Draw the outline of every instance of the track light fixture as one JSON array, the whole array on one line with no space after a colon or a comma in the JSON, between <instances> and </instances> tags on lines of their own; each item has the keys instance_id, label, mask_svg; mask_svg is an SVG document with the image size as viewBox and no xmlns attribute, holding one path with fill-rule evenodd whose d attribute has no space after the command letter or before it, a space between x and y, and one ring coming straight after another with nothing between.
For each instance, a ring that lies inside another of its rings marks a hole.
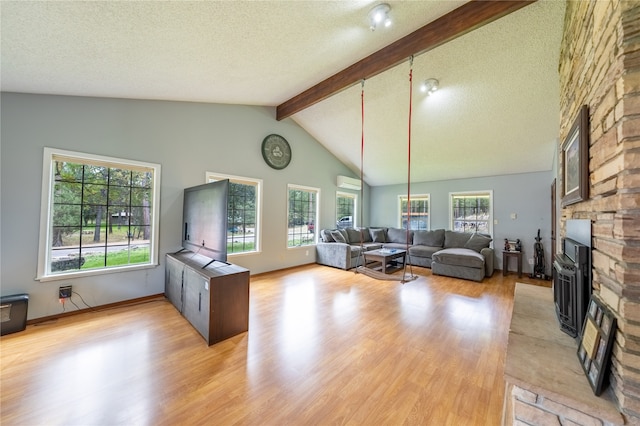
<instances>
[{"instance_id":1,"label":"track light fixture","mask_svg":"<svg viewBox=\"0 0 640 426\"><path fill-rule=\"evenodd\" d=\"M439 85L439 83L437 79L433 78L428 78L430 79L425 80L420 87L420 90L428 95L432 94L433 93L438 89Z\"/></svg>"},{"instance_id":2,"label":"track light fixture","mask_svg":"<svg viewBox=\"0 0 640 426\"><path fill-rule=\"evenodd\" d=\"M378 26L382 24L386 27L390 26L392 22L389 13L391 8L390 8L389 4L383 3L376 6L370 10L369 14L370 30L375 31Z\"/></svg>"}]
</instances>

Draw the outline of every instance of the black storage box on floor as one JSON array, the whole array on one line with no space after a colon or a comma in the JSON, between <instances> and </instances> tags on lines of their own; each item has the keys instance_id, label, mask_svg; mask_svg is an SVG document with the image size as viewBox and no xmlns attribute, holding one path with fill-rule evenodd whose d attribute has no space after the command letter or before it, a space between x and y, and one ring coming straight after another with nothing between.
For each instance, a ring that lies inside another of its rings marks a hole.
<instances>
[{"instance_id":1,"label":"black storage box on floor","mask_svg":"<svg viewBox=\"0 0 640 426\"><path fill-rule=\"evenodd\" d=\"M0 297L0 335L3 335L24 330L26 326L28 304L29 294L18 294L16 295L4 296Z\"/></svg>"}]
</instances>

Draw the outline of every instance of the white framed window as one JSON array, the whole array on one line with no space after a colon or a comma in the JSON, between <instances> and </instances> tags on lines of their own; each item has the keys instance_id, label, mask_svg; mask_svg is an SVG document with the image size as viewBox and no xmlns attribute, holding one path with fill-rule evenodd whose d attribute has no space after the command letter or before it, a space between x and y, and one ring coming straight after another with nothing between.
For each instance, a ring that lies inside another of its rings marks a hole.
<instances>
[{"instance_id":1,"label":"white framed window","mask_svg":"<svg viewBox=\"0 0 640 426\"><path fill-rule=\"evenodd\" d=\"M48 148L44 148L39 249L37 279L42 281L149 267L158 265L158 239L160 178L161 166L157 164Z\"/></svg>"},{"instance_id":2,"label":"white framed window","mask_svg":"<svg viewBox=\"0 0 640 426\"><path fill-rule=\"evenodd\" d=\"M358 195L344 192L336 192L336 226L339 228L356 227L357 219L357 196Z\"/></svg>"},{"instance_id":3,"label":"white framed window","mask_svg":"<svg viewBox=\"0 0 640 426\"><path fill-rule=\"evenodd\" d=\"M228 215L227 220L228 225L227 234L227 254L231 256L242 253L252 253L260 251L261 220L260 220L262 184L262 180L258 179L206 172L206 182L229 179Z\"/></svg>"},{"instance_id":4,"label":"white framed window","mask_svg":"<svg viewBox=\"0 0 640 426\"><path fill-rule=\"evenodd\" d=\"M408 195L401 195L398 197L399 201L399 222L399 226L404 229L406 229L408 223L411 230L430 230L430 194L417 194L410 196L410 201ZM409 211L411 219L409 224Z\"/></svg>"},{"instance_id":5,"label":"white framed window","mask_svg":"<svg viewBox=\"0 0 640 426\"><path fill-rule=\"evenodd\" d=\"M460 192L450 193L449 209L450 215L450 229L455 231L472 233L477 232L492 235L493 213L493 191L488 190L484 191Z\"/></svg>"},{"instance_id":6,"label":"white framed window","mask_svg":"<svg viewBox=\"0 0 640 426\"><path fill-rule=\"evenodd\" d=\"M288 189L287 227L288 231L287 240L287 248L311 245L316 243L315 223L317 223L320 189L314 188L289 184Z\"/></svg>"}]
</instances>

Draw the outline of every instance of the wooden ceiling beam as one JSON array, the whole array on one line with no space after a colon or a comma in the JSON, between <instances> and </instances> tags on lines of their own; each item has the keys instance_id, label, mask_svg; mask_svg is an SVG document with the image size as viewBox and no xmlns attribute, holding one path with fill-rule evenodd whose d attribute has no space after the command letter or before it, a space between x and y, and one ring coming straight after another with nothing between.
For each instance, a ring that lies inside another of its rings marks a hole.
<instances>
[{"instance_id":1,"label":"wooden ceiling beam","mask_svg":"<svg viewBox=\"0 0 640 426\"><path fill-rule=\"evenodd\" d=\"M500 18L532 3L537 0L507 1L486 1L478 0L469 2L352 65L277 106L276 119L280 121L361 81L368 79L393 67L413 56L419 55Z\"/></svg>"}]
</instances>

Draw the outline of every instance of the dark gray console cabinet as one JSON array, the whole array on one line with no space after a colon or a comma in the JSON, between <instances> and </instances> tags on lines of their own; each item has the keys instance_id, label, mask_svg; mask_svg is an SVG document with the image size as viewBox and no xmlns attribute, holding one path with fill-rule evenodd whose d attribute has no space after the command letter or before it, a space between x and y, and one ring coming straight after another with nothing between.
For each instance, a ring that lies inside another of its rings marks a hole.
<instances>
[{"instance_id":1,"label":"dark gray console cabinet","mask_svg":"<svg viewBox=\"0 0 640 426\"><path fill-rule=\"evenodd\" d=\"M165 295L170 301L205 339L209 345L213 344L248 330L249 304L249 271L236 265L217 262L210 264L210 258L186 250L178 253L166 255L165 288Z\"/></svg>"}]
</instances>

